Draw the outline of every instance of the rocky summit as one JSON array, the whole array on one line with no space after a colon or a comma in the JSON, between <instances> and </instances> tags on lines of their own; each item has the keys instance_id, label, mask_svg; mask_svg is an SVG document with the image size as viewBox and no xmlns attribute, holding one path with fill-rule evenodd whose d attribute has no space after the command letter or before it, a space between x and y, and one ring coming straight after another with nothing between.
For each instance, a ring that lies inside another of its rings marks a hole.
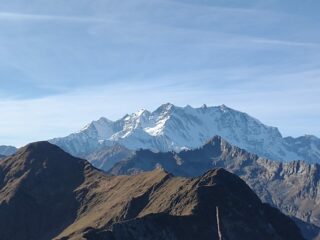
<instances>
[{"instance_id":1,"label":"rocky summit","mask_svg":"<svg viewBox=\"0 0 320 240\"><path fill-rule=\"evenodd\" d=\"M196 178L175 177L162 169L158 168L152 171L131 176L114 176L108 175L91 166L87 161L73 157L57 147L46 142L40 142L27 145L14 155L0 162L0 231L2 240L9 240L86 239L90 240L99 239L113 240L130 239L204 239L238 239L280 239L303 239L298 228L292 220L276 209L262 202L242 179L220 168L211 170Z\"/></svg>"}]
</instances>

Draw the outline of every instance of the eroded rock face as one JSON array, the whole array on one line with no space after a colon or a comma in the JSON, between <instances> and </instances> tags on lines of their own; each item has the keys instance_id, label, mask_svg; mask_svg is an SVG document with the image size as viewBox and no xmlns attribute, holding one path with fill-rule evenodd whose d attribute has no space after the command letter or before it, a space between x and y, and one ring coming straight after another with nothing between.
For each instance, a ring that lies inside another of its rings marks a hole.
<instances>
[{"instance_id":1,"label":"eroded rock face","mask_svg":"<svg viewBox=\"0 0 320 240\"><path fill-rule=\"evenodd\" d=\"M2 240L57 239L115 239L219 239L219 233L226 239L303 239L295 223L280 212L262 203L252 190L238 177L222 169L211 170L196 178L175 177L159 168L151 172L143 173L132 176L109 176L91 166L87 161L75 158L64 152L57 147L45 142L41 142L26 146L12 157L6 159L0 163L0 228Z\"/></svg>"},{"instance_id":2,"label":"eroded rock face","mask_svg":"<svg viewBox=\"0 0 320 240\"><path fill-rule=\"evenodd\" d=\"M216 167L224 168L233 173L241 177L256 193L261 198L263 202L267 202L279 208L284 213L320 227L320 180L320 166L317 164L309 164L303 161L296 161L284 163L265 159L249 153L237 147L231 145L220 137L215 137L201 148L177 153L156 153L146 150L139 151L132 157L128 160L116 164L110 172L114 174L133 174L144 171L148 171L160 166L178 176L199 176L209 169ZM320 230L313 227L317 233ZM311 235L317 235L316 232Z\"/></svg>"}]
</instances>

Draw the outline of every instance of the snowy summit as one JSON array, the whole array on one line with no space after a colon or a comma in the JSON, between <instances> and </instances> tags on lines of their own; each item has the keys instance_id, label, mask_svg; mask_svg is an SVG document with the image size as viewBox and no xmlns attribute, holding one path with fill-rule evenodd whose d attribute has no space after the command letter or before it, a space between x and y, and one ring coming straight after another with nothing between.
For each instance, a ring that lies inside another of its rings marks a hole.
<instances>
[{"instance_id":1,"label":"snowy summit","mask_svg":"<svg viewBox=\"0 0 320 240\"><path fill-rule=\"evenodd\" d=\"M84 156L105 146L109 146L118 143L132 150L141 149L150 149L154 151L180 151L184 149L191 149L199 147L205 143L214 136L218 135L222 137L232 144L263 157L276 160L296 160L300 159L312 162L320 161L320 140L315 137L306 136L298 138L283 138L281 134L277 128L264 125L263 123L247 114L230 108L224 105L211 107L204 105L198 108L194 108L188 105L184 107L178 107L172 104L168 103L162 105L153 112L143 109L122 118L116 121L112 121L104 118L94 121L78 132L65 137L52 139L51 142L61 147L67 151L77 156Z\"/></svg>"}]
</instances>

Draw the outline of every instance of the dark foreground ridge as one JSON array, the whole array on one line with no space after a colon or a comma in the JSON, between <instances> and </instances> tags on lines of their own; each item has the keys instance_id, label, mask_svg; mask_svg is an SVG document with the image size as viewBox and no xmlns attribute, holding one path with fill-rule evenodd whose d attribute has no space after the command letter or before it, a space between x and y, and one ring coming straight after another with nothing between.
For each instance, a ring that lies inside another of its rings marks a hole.
<instances>
[{"instance_id":1,"label":"dark foreground ridge","mask_svg":"<svg viewBox=\"0 0 320 240\"><path fill-rule=\"evenodd\" d=\"M21 149L14 155L0 162L0 226L1 240L9 240L86 239L90 240L161 239L177 240L200 239L226 239L230 240L253 239L298 240L303 239L295 223L276 209L262 203L252 190L239 177L220 168L208 171L200 177L192 178L175 177L159 168L152 171L131 176L109 176L91 166L87 161L72 157L57 147L46 142L37 142L29 145Z\"/></svg>"}]
</instances>

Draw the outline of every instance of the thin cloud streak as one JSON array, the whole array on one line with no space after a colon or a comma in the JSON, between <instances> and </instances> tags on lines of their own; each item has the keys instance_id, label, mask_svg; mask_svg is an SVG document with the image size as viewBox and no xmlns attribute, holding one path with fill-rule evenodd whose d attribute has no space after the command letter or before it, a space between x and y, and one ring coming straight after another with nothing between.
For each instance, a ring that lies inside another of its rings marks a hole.
<instances>
[{"instance_id":1,"label":"thin cloud streak","mask_svg":"<svg viewBox=\"0 0 320 240\"><path fill-rule=\"evenodd\" d=\"M49 15L33 14L29 14L10 12L0 12L0 22L1 20L12 21L56 21L77 22L89 22L98 23L109 22L109 20L102 18L81 17L75 16L69 17L69 16Z\"/></svg>"},{"instance_id":2,"label":"thin cloud streak","mask_svg":"<svg viewBox=\"0 0 320 240\"><path fill-rule=\"evenodd\" d=\"M320 45L316 43L307 42L303 42L287 41L282 40L278 39L259 38L258 38L251 38L251 41L255 43L262 44L280 45L295 47L319 47Z\"/></svg>"},{"instance_id":3,"label":"thin cloud streak","mask_svg":"<svg viewBox=\"0 0 320 240\"><path fill-rule=\"evenodd\" d=\"M211 4L204 4L204 5L197 1L193 2L172 1L171 1L165 0L160 2L166 2L169 5L176 7L187 7L190 9L213 11L224 13L236 13L245 15L246 14L255 14L268 13L268 11L261 9L254 8L236 7L218 6Z\"/></svg>"}]
</instances>

